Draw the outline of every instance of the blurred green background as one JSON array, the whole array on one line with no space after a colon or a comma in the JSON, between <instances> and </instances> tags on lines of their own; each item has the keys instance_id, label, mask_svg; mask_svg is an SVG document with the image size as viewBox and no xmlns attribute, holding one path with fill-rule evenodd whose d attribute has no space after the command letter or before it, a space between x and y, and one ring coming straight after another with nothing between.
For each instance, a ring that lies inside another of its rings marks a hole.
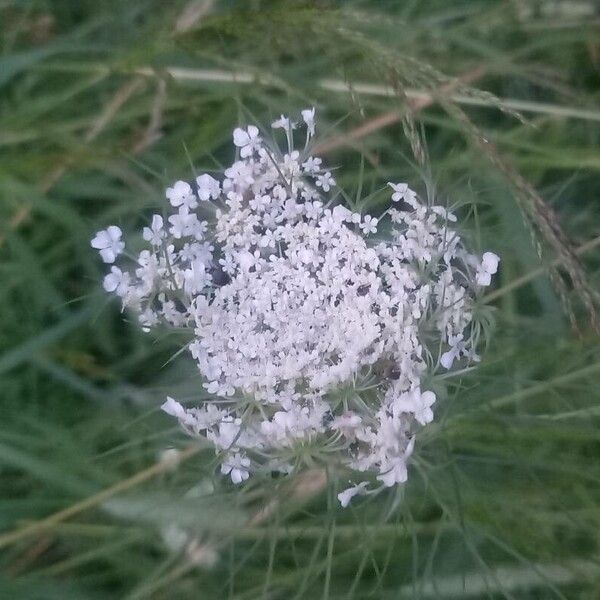
<instances>
[{"instance_id":1,"label":"blurred green background","mask_svg":"<svg viewBox=\"0 0 600 600\"><path fill-rule=\"evenodd\" d=\"M600 349L592 315L600 274L600 11L596 2L583 0L225 1L1 0L0 19L0 599L143 598L581 598L600 598ZM318 111L322 155L338 169L336 179L351 196L364 197L389 181L410 181L423 191L417 158L426 150L426 176L443 202L462 203L472 244L502 256L501 271L488 300L495 327L479 370L448 381L433 424L420 437L408 484L399 491L338 509L335 480L328 485L319 469L289 480L251 481L241 494L216 474L213 451L187 447L189 442L157 408L167 393L182 399L200 398L201 380L174 336L145 336L99 288L104 267L88 244L94 232L113 222L132 233L160 206L166 184L231 160L230 131L240 122L270 123L275 117L315 105ZM177 469L164 460L163 451L173 446L187 453Z\"/></svg>"}]
</instances>

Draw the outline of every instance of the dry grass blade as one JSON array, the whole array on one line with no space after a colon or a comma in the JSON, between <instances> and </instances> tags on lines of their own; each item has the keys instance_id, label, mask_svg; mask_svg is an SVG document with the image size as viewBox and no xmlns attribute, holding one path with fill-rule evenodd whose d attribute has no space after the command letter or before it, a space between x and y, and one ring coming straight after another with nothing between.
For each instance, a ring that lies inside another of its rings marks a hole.
<instances>
[{"instance_id":1,"label":"dry grass blade","mask_svg":"<svg viewBox=\"0 0 600 600\"><path fill-rule=\"evenodd\" d=\"M16 530L0 535L0 549L18 541L38 534L51 528L56 524L66 520L84 511L97 506L112 496L133 488L158 475L172 469L172 461L162 460L153 465L89 497L43 519ZM179 453L178 460L179 464L200 452L201 447L196 444L191 444Z\"/></svg>"},{"instance_id":2,"label":"dry grass blade","mask_svg":"<svg viewBox=\"0 0 600 600\"><path fill-rule=\"evenodd\" d=\"M494 143L485 136L460 107L440 97L440 104L461 124L469 139L504 177L513 190L518 204L527 221L540 233L543 239L556 254L559 263L565 270L575 291L585 308L592 328L600 334L600 328L594 298L594 292L587 279L584 269L560 225L557 214L543 199L537 191L510 163L498 150ZM551 265L550 270L551 278L574 328L577 329L576 321L565 281L555 267Z\"/></svg>"},{"instance_id":3,"label":"dry grass blade","mask_svg":"<svg viewBox=\"0 0 600 600\"><path fill-rule=\"evenodd\" d=\"M324 155L336 149L358 140L402 120L404 116L404 111L392 110L371 119L347 133L325 141L315 146L314 153ZM438 94L442 96L446 96L454 91L459 84L472 83L482 78L485 74L485 68L479 67L468 72L440 88ZM414 113L424 109L435 103L435 96L430 93L416 96L406 97L407 110Z\"/></svg>"},{"instance_id":4,"label":"dry grass blade","mask_svg":"<svg viewBox=\"0 0 600 600\"><path fill-rule=\"evenodd\" d=\"M560 266L562 258L558 257L549 265L540 267L528 273L514 279L509 283L491 292L483 297L484 303L490 303L502 296L519 288L547 272L551 268ZM578 256L583 255L600 246L600 237L597 237L576 248L573 252Z\"/></svg>"},{"instance_id":5,"label":"dry grass blade","mask_svg":"<svg viewBox=\"0 0 600 600\"><path fill-rule=\"evenodd\" d=\"M186 5L175 22L174 32L176 35L185 33L197 26L204 16L206 16L214 6L214 0L193 0Z\"/></svg>"},{"instance_id":6,"label":"dry grass blade","mask_svg":"<svg viewBox=\"0 0 600 600\"><path fill-rule=\"evenodd\" d=\"M167 86L164 77L157 80L157 89L152 106L149 123L140 140L133 145L132 150L133 154L138 154L150 146L162 137L162 124L164 107L167 97Z\"/></svg>"},{"instance_id":7,"label":"dry grass blade","mask_svg":"<svg viewBox=\"0 0 600 600\"><path fill-rule=\"evenodd\" d=\"M52 538L48 536L44 536L38 540L29 548L23 552L23 553L7 570L11 577L15 577L26 570L30 565L50 548L52 544Z\"/></svg>"}]
</instances>

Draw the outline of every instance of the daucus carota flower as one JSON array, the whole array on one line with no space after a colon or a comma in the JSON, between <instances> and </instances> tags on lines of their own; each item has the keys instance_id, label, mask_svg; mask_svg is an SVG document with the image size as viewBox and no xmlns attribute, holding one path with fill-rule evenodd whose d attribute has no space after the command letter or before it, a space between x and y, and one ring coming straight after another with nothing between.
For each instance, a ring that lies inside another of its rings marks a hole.
<instances>
[{"instance_id":1,"label":"daucus carota flower","mask_svg":"<svg viewBox=\"0 0 600 600\"><path fill-rule=\"evenodd\" d=\"M240 156L243 158L247 158L252 156L256 150L260 148L261 140L258 128L252 125L249 125L246 130L240 128L236 128L233 134L234 144L240 148Z\"/></svg>"},{"instance_id":2,"label":"daucus carota flower","mask_svg":"<svg viewBox=\"0 0 600 600\"><path fill-rule=\"evenodd\" d=\"M353 497L357 495L362 495L367 493L366 490L368 483L366 482L361 482L359 485L352 486L341 492L337 496L340 503L343 508L347 507Z\"/></svg>"},{"instance_id":3,"label":"daucus carota flower","mask_svg":"<svg viewBox=\"0 0 600 600\"><path fill-rule=\"evenodd\" d=\"M150 227L144 227L143 232L143 236L144 240L148 241L154 246L160 246L162 242L166 235L166 233L163 228L163 218L159 215L153 215Z\"/></svg>"},{"instance_id":4,"label":"daucus carota flower","mask_svg":"<svg viewBox=\"0 0 600 600\"><path fill-rule=\"evenodd\" d=\"M304 123L306 124L308 135L313 136L315 135L315 108L302 110L301 113Z\"/></svg>"},{"instance_id":5,"label":"daucus carota flower","mask_svg":"<svg viewBox=\"0 0 600 600\"><path fill-rule=\"evenodd\" d=\"M499 261L499 257L491 252L485 252L482 257L481 262L477 270L476 280L479 285L484 286L490 285L491 281L491 276L497 272Z\"/></svg>"},{"instance_id":6,"label":"daucus carota flower","mask_svg":"<svg viewBox=\"0 0 600 600\"><path fill-rule=\"evenodd\" d=\"M98 231L95 236L91 241L91 246L96 249L98 249L102 259L106 263L114 263L117 257L123 250L125 246L121 240L122 232L119 227L112 225L107 228L106 230Z\"/></svg>"},{"instance_id":7,"label":"daucus carota flower","mask_svg":"<svg viewBox=\"0 0 600 600\"><path fill-rule=\"evenodd\" d=\"M186 433L212 441L221 461L221 472L238 485L257 472L291 472L301 456L329 460L363 475L363 481L338 494L345 507L353 497L405 482L418 430L433 420L436 395L426 384L436 372L479 359L475 351L479 334L473 320L475 301L498 268L498 256L488 251L481 258L468 252L458 233L449 226L457 219L446 207L430 205L405 183L390 183L392 203L380 218L355 212L335 202L336 180L309 151L315 130L314 109L301 111L306 136L303 151L293 149L292 129L302 127L283 115L272 126L285 131L286 151L263 137L256 126L235 129L232 137L240 157L219 178L203 173L193 185L179 180L166 191L165 219L155 214L141 235L149 244L128 271L114 265L103 283L106 290L120 296L124 307L135 311L145 332L162 325L185 330L191 335L188 348L204 378L204 389L215 397L189 409L169 397L161 408L179 421ZM111 226L91 240L106 262L113 262L123 250L120 229Z\"/></svg>"}]
</instances>

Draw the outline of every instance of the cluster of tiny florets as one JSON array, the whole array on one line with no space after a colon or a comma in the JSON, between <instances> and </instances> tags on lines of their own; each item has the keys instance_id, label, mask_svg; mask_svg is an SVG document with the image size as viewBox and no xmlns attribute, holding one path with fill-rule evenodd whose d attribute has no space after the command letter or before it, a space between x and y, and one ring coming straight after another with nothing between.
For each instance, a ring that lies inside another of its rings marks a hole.
<instances>
[{"instance_id":1,"label":"cluster of tiny florets","mask_svg":"<svg viewBox=\"0 0 600 600\"><path fill-rule=\"evenodd\" d=\"M179 181L166 190L167 206L164 215L154 214L141 234L149 247L132 258L133 266L126 271L114 265L104 279L104 288L120 297L124 307L135 311L145 331L164 325L191 333L188 348L205 380L204 387L214 398L190 409L169 397L161 408L178 419L185 432L211 440L221 458L221 471L239 484L253 472L292 471L300 456L327 456L356 471L372 473L381 486L392 486L407 480L407 462L413 450L417 430L433 419L434 392L423 388L424 379L441 368L450 369L461 360L478 361L472 311L480 288L489 285L498 265L498 256L487 251L481 258L467 252L452 224L457 218L444 207L427 205L404 183L390 183L392 205L377 219L339 204L335 178L310 151L315 129L313 109L302 111L305 140L303 151L294 150L293 137L300 125L283 116L271 125L285 131L287 153L265 140L255 125L232 132L238 159L218 178L203 173L192 183ZM105 262L112 264L124 250L120 229L112 225L91 240ZM369 493L367 480L338 494L344 506L354 495ZM386 235L377 234L385 220Z\"/></svg>"}]
</instances>

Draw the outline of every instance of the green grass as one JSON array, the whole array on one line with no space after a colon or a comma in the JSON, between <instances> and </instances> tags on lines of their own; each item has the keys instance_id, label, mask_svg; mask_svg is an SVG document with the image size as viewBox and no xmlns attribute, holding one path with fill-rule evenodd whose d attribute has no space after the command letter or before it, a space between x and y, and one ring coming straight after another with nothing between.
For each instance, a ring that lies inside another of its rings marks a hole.
<instances>
[{"instance_id":1,"label":"green grass","mask_svg":"<svg viewBox=\"0 0 600 600\"><path fill-rule=\"evenodd\" d=\"M596 598L600 587L600 348L584 298L600 289L600 246L586 247L575 261L548 222L551 206L576 249L600 234L600 48L597 37L600 13L593 2L460 0L312 2L29 1L3 0L0 11L0 599L130 598L514 598ZM158 460L163 449L190 443L157 408L167 393L183 399L199 398L200 381L187 355L170 360L180 347L179 338L144 336L99 288L103 268L88 243L92 233L112 222L132 232L161 201L164 185L193 171L218 168L231 157L229 134L236 124L253 120L265 125L281 113L293 113L314 104L320 115L322 141L335 142L327 157L349 197L366 196L390 179L419 182L412 151L417 139L426 140L427 161L438 195L464 205L473 243L502 256L502 271L489 299L496 326L480 369L448 380L433 423L420 437L408 484L399 492L360 501L345 511L336 507L335 488L344 482L316 470L289 480L254 480L241 494L215 473L214 455L209 448L193 448L176 471ZM431 95L432 103L414 115L412 149L398 120L349 142L343 135L383 114L403 109L417 91ZM176 552L165 541L165 530L175 526L193 541L193 552ZM447 78L468 74L476 79L448 91ZM558 268L559 288L547 276L551 262ZM579 336L570 325L569 310L579 324ZM509 112L520 108L524 121Z\"/></svg>"}]
</instances>

